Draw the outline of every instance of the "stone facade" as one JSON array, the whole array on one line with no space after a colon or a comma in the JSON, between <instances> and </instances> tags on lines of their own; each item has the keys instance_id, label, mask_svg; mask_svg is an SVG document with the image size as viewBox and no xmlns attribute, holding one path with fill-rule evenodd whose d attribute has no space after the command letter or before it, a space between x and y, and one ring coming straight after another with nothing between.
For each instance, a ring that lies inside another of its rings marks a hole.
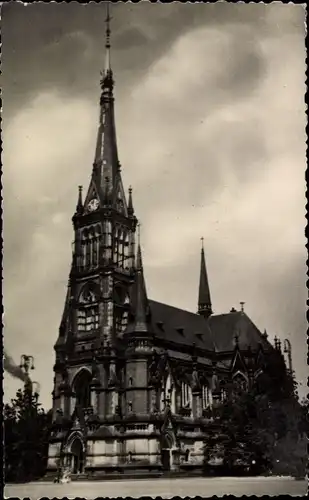
<instances>
[{"instance_id":1,"label":"stone facade","mask_svg":"<svg viewBox=\"0 0 309 500\"><path fill-rule=\"evenodd\" d=\"M235 310L223 315L213 315L203 247L201 254L199 297L196 314L150 300L147 296L140 244L135 248L137 221L134 211L131 188L127 199L124 193L118 156L114 119L113 76L111 68L107 67L101 82L100 119L95 157L91 181L84 200L80 187L73 222L75 236L73 256L64 310L55 347L56 361L54 366L53 427L49 449L48 474L55 474L62 467L69 468L73 474L99 475L109 471L140 470L176 470L202 467L205 443L213 407L226 396L228 384L232 381L245 389L261 374L268 353L274 351L265 334L261 334L244 312Z\"/></svg>"}]
</instances>

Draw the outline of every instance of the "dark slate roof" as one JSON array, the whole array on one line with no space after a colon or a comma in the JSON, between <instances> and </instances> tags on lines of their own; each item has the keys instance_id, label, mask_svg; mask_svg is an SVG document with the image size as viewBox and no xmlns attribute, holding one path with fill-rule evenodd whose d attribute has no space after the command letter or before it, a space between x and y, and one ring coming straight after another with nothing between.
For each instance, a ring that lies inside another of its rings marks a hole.
<instances>
[{"instance_id":1,"label":"dark slate roof","mask_svg":"<svg viewBox=\"0 0 309 500\"><path fill-rule=\"evenodd\" d=\"M253 349L257 349L260 343L266 349L270 347L270 343L264 338L262 334L247 315L243 312L238 311L225 314L215 315L211 316L208 321L216 343L217 350L221 352L224 351L232 351L235 346L235 336L238 335L238 342L240 350L245 349L249 346Z\"/></svg>"},{"instance_id":2,"label":"dark slate roof","mask_svg":"<svg viewBox=\"0 0 309 500\"><path fill-rule=\"evenodd\" d=\"M197 314L168 305L151 300L149 302L151 313L151 320L152 330L156 337L169 340L176 343L186 345L193 345L194 342L197 347L212 351L216 350L214 344L209 326L205 318ZM183 328L183 333L178 330Z\"/></svg>"},{"instance_id":3,"label":"dark slate roof","mask_svg":"<svg viewBox=\"0 0 309 500\"><path fill-rule=\"evenodd\" d=\"M195 343L197 347L207 350L219 352L233 351L235 347L235 336L238 335L238 343L240 350L245 350L250 346L253 350L258 348L260 343L265 350L271 348L271 344L264 338L262 334L250 319L244 312L238 311L217 315L213 315L207 320L203 317L197 314L155 301L151 300L149 302L151 313L151 328L156 337L172 341L178 344L187 345L191 345ZM174 353L173 357L180 357ZM183 329L182 333L179 329Z\"/></svg>"}]
</instances>

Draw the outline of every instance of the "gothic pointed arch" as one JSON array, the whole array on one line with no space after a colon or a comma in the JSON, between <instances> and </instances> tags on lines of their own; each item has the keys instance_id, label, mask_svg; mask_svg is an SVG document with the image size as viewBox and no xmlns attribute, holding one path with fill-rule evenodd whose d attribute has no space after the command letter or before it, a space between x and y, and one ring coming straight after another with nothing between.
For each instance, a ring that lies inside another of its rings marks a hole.
<instances>
[{"instance_id":1,"label":"gothic pointed arch","mask_svg":"<svg viewBox=\"0 0 309 500\"><path fill-rule=\"evenodd\" d=\"M76 406L83 409L91 407L91 387L92 375L91 371L87 368L83 367L77 373L74 378L72 382L72 388L75 394L76 402Z\"/></svg>"},{"instance_id":2,"label":"gothic pointed arch","mask_svg":"<svg viewBox=\"0 0 309 500\"><path fill-rule=\"evenodd\" d=\"M170 367L168 362L162 375L161 393L160 402L160 406L163 412L164 408L170 407L172 412L175 412L176 407L175 394L175 385L172 373Z\"/></svg>"},{"instance_id":3,"label":"gothic pointed arch","mask_svg":"<svg viewBox=\"0 0 309 500\"><path fill-rule=\"evenodd\" d=\"M205 378L204 378L201 385L202 406L203 409L205 409L211 406L211 387L209 381Z\"/></svg>"},{"instance_id":4,"label":"gothic pointed arch","mask_svg":"<svg viewBox=\"0 0 309 500\"><path fill-rule=\"evenodd\" d=\"M238 348L236 348L234 354L231 364L230 369L232 373L236 373L237 371L241 371L245 373L246 373L247 370L245 362Z\"/></svg>"},{"instance_id":5,"label":"gothic pointed arch","mask_svg":"<svg viewBox=\"0 0 309 500\"><path fill-rule=\"evenodd\" d=\"M244 371L239 370L234 373L232 378L233 382L233 390L239 392L243 392L247 390L248 389L249 381L247 376Z\"/></svg>"}]
</instances>

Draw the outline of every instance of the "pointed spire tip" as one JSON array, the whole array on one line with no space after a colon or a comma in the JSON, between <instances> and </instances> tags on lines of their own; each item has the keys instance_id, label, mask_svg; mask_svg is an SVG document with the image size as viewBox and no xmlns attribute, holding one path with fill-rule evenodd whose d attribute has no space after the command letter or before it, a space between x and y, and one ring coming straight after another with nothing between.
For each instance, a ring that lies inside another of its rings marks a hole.
<instances>
[{"instance_id":1,"label":"pointed spire tip","mask_svg":"<svg viewBox=\"0 0 309 500\"><path fill-rule=\"evenodd\" d=\"M198 298L198 314L199 314L205 317L209 317L212 313L212 309L208 279L206 267L204 248L204 237L201 238L202 244L201 254L200 273L199 291Z\"/></svg>"}]
</instances>

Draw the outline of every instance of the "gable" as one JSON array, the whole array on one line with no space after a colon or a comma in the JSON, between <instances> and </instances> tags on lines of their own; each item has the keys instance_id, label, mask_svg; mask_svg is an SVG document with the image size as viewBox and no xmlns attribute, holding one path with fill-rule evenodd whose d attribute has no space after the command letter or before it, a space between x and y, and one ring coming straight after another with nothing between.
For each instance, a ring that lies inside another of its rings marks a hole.
<instances>
[{"instance_id":1,"label":"gable","mask_svg":"<svg viewBox=\"0 0 309 500\"><path fill-rule=\"evenodd\" d=\"M235 353L234 359L232 360L231 365L231 370L235 375L237 372L246 373L247 371L247 369L244 361L238 349L237 349Z\"/></svg>"},{"instance_id":2,"label":"gable","mask_svg":"<svg viewBox=\"0 0 309 500\"><path fill-rule=\"evenodd\" d=\"M245 313L237 311L232 313L211 316L208 320L209 326L215 339L218 350L222 352L225 351L233 351L235 347L235 336L237 333L238 339L239 350L246 350L249 346L253 349L258 349L260 346L268 350L271 346L251 320Z\"/></svg>"},{"instance_id":3,"label":"gable","mask_svg":"<svg viewBox=\"0 0 309 500\"><path fill-rule=\"evenodd\" d=\"M87 211L87 207L90 201L94 199L97 199L100 203L100 196L97 188L93 179L92 179L90 183L86 197L84 203L84 210Z\"/></svg>"},{"instance_id":4,"label":"gable","mask_svg":"<svg viewBox=\"0 0 309 500\"><path fill-rule=\"evenodd\" d=\"M121 177L119 176L115 184L113 199L113 203L116 207L117 211L126 217L128 216L128 212L126 198L122 182Z\"/></svg>"}]
</instances>

